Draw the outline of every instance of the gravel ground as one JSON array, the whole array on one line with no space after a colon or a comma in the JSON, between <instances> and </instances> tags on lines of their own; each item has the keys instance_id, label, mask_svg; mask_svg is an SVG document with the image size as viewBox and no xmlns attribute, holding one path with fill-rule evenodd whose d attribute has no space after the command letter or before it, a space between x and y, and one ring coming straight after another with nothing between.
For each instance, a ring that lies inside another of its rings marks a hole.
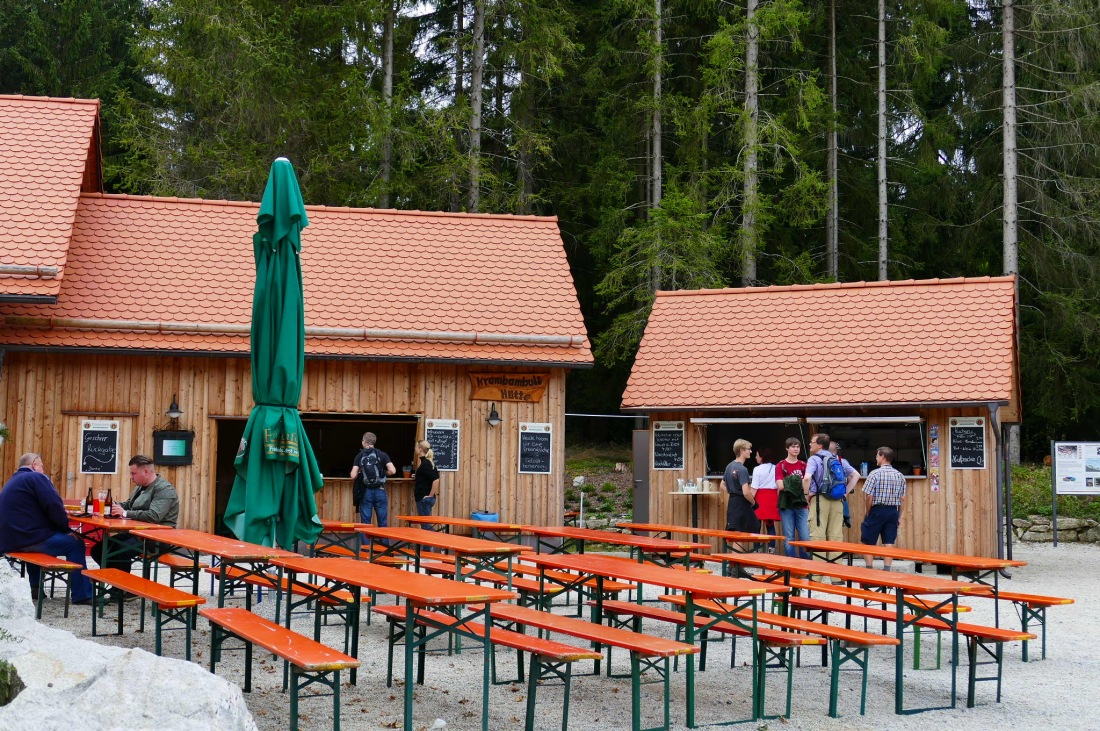
<instances>
[{"instance_id":1,"label":"gravel ground","mask_svg":"<svg viewBox=\"0 0 1100 731\"><path fill-rule=\"evenodd\" d=\"M893 714L894 653L891 648L873 648L871 653L866 716L859 716L859 676L857 672L842 673L840 719L827 718L828 676L816 648L803 653L802 665L795 670L792 718L756 722L751 728L880 731L885 728L972 731L1000 728L1100 729L1100 717L1088 704L1100 679L1100 655L1091 643L1100 630L1100 547L1065 544L1057 548L1029 544L1017 547L1016 557L1030 562L1002 584L1013 591L1072 597L1075 605L1051 608L1048 617L1048 660L1021 663L1020 642L1006 645L1002 704L995 703L995 683L978 683L976 708L965 709L966 669L965 652L959 672L958 708L898 717ZM414 729L430 729L439 717L453 730L480 729L481 653L468 650L459 655L440 654L428 657L426 684L416 690ZM361 628L359 684L342 688L342 726L344 730L402 727L402 684L386 688L386 623L377 619ZM700 724L748 718L751 680L745 641L738 645L738 668L729 669L729 643L711 645L707 672L697 674L697 719ZM576 677L573 684L570 719L572 729L630 729L630 679ZM288 729L288 700L281 692L281 665L259 651L254 656L253 693L244 695L260 729L279 731ZM906 706L942 706L950 703L950 654L945 654L942 669L905 671ZM489 729L523 729L526 685L512 684L491 687ZM62 618L61 601L47 601L42 621L90 639L89 608L74 606L68 619ZM537 729L560 729L562 691L559 685L540 688ZM137 602L130 602L124 635L95 638L98 642L154 650L154 632L136 633ZM331 697L301 701L301 731L331 730ZM672 677L672 729L684 729L685 687L682 669ZM660 725L659 685L643 686L643 728ZM243 653L225 653L216 670L220 676L243 684ZM965 602L973 608L963 621L987 624L993 623L992 601L971 598ZM783 676L777 672L768 678L768 714L783 711ZM208 667L209 629L202 619L193 642L193 661ZM165 655L183 657L183 632L166 633ZM501 652L497 664L503 678L515 672L515 653ZM342 627L324 627L321 640L334 647L342 647ZM922 658L927 665L935 656L935 640L925 638ZM275 603L268 596L253 609L272 618ZM1002 625L1019 627L1012 608L1002 609ZM615 654L615 672L628 672L625 652ZM666 626L648 622L646 632L672 636ZM294 627L308 634L312 624L303 618ZM1039 642L1032 642L1031 657L1039 658ZM399 647L394 660L401 674L402 653ZM383 595L379 603L394 603Z\"/></svg>"}]
</instances>

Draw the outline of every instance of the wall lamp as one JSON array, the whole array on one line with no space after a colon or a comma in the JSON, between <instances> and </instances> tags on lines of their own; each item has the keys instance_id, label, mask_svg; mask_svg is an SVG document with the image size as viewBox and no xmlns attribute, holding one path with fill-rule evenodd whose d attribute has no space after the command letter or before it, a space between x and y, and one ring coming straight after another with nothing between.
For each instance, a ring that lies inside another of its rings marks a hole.
<instances>
[{"instance_id":1,"label":"wall lamp","mask_svg":"<svg viewBox=\"0 0 1100 731\"><path fill-rule=\"evenodd\" d=\"M493 403L489 414L486 420L490 427L497 427L502 421L501 417L497 409L495 403Z\"/></svg>"},{"instance_id":2,"label":"wall lamp","mask_svg":"<svg viewBox=\"0 0 1100 731\"><path fill-rule=\"evenodd\" d=\"M177 421L184 413L180 408L177 401L176 394L173 394L172 401L165 413L173 422Z\"/></svg>"}]
</instances>

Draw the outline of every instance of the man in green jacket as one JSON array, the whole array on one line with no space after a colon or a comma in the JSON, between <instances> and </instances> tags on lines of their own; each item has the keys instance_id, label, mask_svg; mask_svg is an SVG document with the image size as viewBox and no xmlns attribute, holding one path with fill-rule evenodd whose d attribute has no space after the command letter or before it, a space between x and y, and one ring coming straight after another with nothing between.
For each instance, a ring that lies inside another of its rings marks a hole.
<instances>
[{"instance_id":1,"label":"man in green jacket","mask_svg":"<svg viewBox=\"0 0 1100 731\"><path fill-rule=\"evenodd\" d=\"M129 462L130 478L136 488L128 500L113 505L111 516L176 527L179 513L179 499L175 488L155 471L152 459L144 455L135 455ZM139 545L137 539L125 535L120 541L131 544L132 548L118 551L108 559L104 568L115 568L129 572L133 561L139 554ZM93 547L91 556L99 562L102 555L102 544L97 542Z\"/></svg>"}]
</instances>

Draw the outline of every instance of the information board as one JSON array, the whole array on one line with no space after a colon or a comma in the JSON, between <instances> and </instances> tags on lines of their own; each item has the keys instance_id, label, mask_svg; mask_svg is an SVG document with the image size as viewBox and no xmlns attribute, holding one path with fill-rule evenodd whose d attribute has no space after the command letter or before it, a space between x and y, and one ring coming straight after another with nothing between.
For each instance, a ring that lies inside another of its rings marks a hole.
<instances>
[{"instance_id":1,"label":"information board","mask_svg":"<svg viewBox=\"0 0 1100 731\"><path fill-rule=\"evenodd\" d=\"M655 422L653 428L653 470L684 470L684 421L670 421L668 422Z\"/></svg>"},{"instance_id":2,"label":"information board","mask_svg":"<svg viewBox=\"0 0 1100 731\"><path fill-rule=\"evenodd\" d=\"M531 423L521 422L519 433L519 474L550 474L552 465L552 423Z\"/></svg>"},{"instance_id":3,"label":"information board","mask_svg":"<svg viewBox=\"0 0 1100 731\"><path fill-rule=\"evenodd\" d=\"M1059 494L1100 494L1100 442L1054 442L1052 448L1052 454L1054 493Z\"/></svg>"},{"instance_id":4,"label":"information board","mask_svg":"<svg viewBox=\"0 0 1100 731\"><path fill-rule=\"evenodd\" d=\"M80 459L80 474L117 474L118 468L119 422L107 420L82 420Z\"/></svg>"},{"instance_id":5,"label":"information board","mask_svg":"<svg viewBox=\"0 0 1100 731\"><path fill-rule=\"evenodd\" d=\"M950 469L986 469L985 436L985 425L986 419L982 417L958 417L949 419L949 427Z\"/></svg>"},{"instance_id":6,"label":"information board","mask_svg":"<svg viewBox=\"0 0 1100 731\"><path fill-rule=\"evenodd\" d=\"M425 438L430 444L434 454L436 469L440 471L457 471L459 463L460 427L460 421L452 419L430 419L426 421Z\"/></svg>"}]
</instances>

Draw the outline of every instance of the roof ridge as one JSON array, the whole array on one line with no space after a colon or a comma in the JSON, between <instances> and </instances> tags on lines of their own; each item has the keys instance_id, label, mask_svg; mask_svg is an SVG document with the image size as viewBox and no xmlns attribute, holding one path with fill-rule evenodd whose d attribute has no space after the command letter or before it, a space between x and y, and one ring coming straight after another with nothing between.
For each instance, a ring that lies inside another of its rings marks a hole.
<instances>
[{"instance_id":1,"label":"roof ridge","mask_svg":"<svg viewBox=\"0 0 1100 731\"><path fill-rule=\"evenodd\" d=\"M557 223L558 216L545 216L492 213L473 213L370 208L366 207L331 206L307 204L306 210L357 214L368 213L392 215L424 217L457 218L467 220L471 218L494 219L521 221L535 221L547 223ZM118 194L83 192L80 197L120 200L163 202L203 205L238 206L259 208L260 202L217 199L186 198L163 196Z\"/></svg>"},{"instance_id":2,"label":"roof ridge","mask_svg":"<svg viewBox=\"0 0 1100 731\"><path fill-rule=\"evenodd\" d=\"M98 107L102 104L99 99L88 99L69 97L34 96L30 95L11 94L0 94L0 100L65 103L87 105L93 105Z\"/></svg>"},{"instance_id":3,"label":"roof ridge","mask_svg":"<svg viewBox=\"0 0 1100 731\"><path fill-rule=\"evenodd\" d=\"M966 277L898 280L843 282L763 286L694 290L658 290L655 294L659 296L681 296L720 295L736 293L759 294L787 291L805 291L839 289L859 289L879 287L895 287L966 284L978 283L1013 282L1016 275Z\"/></svg>"}]
</instances>

